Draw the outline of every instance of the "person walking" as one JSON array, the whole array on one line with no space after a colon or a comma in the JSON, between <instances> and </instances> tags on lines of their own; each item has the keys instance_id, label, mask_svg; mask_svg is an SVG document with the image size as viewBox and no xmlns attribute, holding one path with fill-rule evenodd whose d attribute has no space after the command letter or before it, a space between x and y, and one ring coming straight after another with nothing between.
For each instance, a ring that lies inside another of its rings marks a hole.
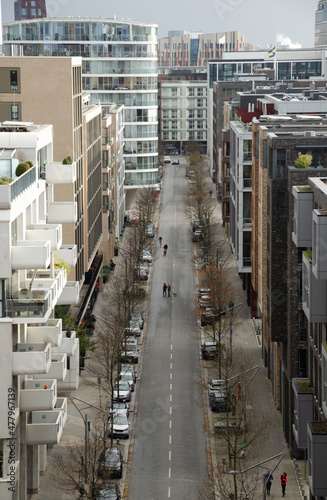
<instances>
[{"instance_id":1,"label":"person walking","mask_svg":"<svg viewBox=\"0 0 327 500\"><path fill-rule=\"evenodd\" d=\"M272 473L269 470L265 475L266 487L267 495L270 495L270 491L273 479Z\"/></svg>"},{"instance_id":2,"label":"person walking","mask_svg":"<svg viewBox=\"0 0 327 500\"><path fill-rule=\"evenodd\" d=\"M171 287L169 283L167 285L168 297L170 297Z\"/></svg>"},{"instance_id":3,"label":"person walking","mask_svg":"<svg viewBox=\"0 0 327 500\"><path fill-rule=\"evenodd\" d=\"M165 244L163 248L164 250L164 257L167 253L168 249L168 244Z\"/></svg>"},{"instance_id":4,"label":"person walking","mask_svg":"<svg viewBox=\"0 0 327 500\"><path fill-rule=\"evenodd\" d=\"M163 297L166 297L167 286L166 283L163 283Z\"/></svg>"},{"instance_id":5,"label":"person walking","mask_svg":"<svg viewBox=\"0 0 327 500\"><path fill-rule=\"evenodd\" d=\"M282 489L283 498L285 495L286 485L288 480L286 472L285 472L280 476L280 480Z\"/></svg>"},{"instance_id":6,"label":"person walking","mask_svg":"<svg viewBox=\"0 0 327 500\"><path fill-rule=\"evenodd\" d=\"M162 238L160 235L159 240L159 245L161 248L162 244Z\"/></svg>"}]
</instances>

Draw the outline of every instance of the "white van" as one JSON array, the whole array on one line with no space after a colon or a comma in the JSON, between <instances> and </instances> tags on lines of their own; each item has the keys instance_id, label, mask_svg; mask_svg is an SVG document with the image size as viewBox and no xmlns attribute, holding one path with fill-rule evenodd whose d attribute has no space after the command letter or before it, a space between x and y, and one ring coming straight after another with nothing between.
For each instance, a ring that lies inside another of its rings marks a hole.
<instances>
[{"instance_id":1,"label":"white van","mask_svg":"<svg viewBox=\"0 0 327 500\"><path fill-rule=\"evenodd\" d=\"M170 156L164 156L164 163L170 163L171 161Z\"/></svg>"}]
</instances>

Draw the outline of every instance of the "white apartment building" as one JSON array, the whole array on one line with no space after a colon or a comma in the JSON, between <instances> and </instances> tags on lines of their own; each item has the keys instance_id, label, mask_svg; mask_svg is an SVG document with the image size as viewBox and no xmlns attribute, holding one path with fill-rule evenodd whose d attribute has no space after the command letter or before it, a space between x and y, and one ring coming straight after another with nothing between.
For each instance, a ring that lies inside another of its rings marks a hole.
<instances>
[{"instance_id":1,"label":"white apartment building","mask_svg":"<svg viewBox=\"0 0 327 500\"><path fill-rule=\"evenodd\" d=\"M167 152L177 151L179 154L183 151L187 152L187 143L195 141L199 143L199 150L203 149L206 150L207 130L207 85L206 81L179 80L160 81L160 138L165 143Z\"/></svg>"},{"instance_id":2,"label":"white apartment building","mask_svg":"<svg viewBox=\"0 0 327 500\"><path fill-rule=\"evenodd\" d=\"M53 202L53 189L56 184L73 184L76 180L76 163L65 165L53 162L53 126L19 122L0 123L0 253L1 257L0 274L0 332L1 338L0 371L1 382L0 391L1 408L0 413L0 500L26 500L28 493L37 492L39 485L39 475L45 471L47 462L47 445L54 445L59 442L67 416L67 399L60 396L60 391L77 389L79 382L79 341L74 332L62 332L62 319L54 319L54 307L58 304L76 304L79 299L79 282L67 282L67 271L64 267L63 261L71 266L77 265L77 245L62 245L62 224L71 223L77 220L77 202ZM17 178L16 173L17 164L31 160L34 166Z\"/></svg>"},{"instance_id":3,"label":"white apartment building","mask_svg":"<svg viewBox=\"0 0 327 500\"><path fill-rule=\"evenodd\" d=\"M141 186L150 186L158 182L158 146L157 31L157 25L112 19L72 18L46 19L8 22L4 27L5 53L9 55L40 56L78 56L82 58L83 90L91 94L91 103L125 105L125 146L124 155L126 164L130 164L129 174L125 180L125 190L133 190Z\"/></svg>"}]
</instances>

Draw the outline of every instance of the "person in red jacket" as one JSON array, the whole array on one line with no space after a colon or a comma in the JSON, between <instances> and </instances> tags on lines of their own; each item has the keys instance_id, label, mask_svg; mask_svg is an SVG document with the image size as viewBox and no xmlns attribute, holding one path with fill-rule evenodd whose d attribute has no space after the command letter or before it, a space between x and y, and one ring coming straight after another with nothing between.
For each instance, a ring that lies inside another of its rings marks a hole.
<instances>
[{"instance_id":1,"label":"person in red jacket","mask_svg":"<svg viewBox=\"0 0 327 500\"><path fill-rule=\"evenodd\" d=\"M288 480L286 472L285 472L280 476L280 480L282 489L283 496L284 498L285 494L286 484Z\"/></svg>"}]
</instances>

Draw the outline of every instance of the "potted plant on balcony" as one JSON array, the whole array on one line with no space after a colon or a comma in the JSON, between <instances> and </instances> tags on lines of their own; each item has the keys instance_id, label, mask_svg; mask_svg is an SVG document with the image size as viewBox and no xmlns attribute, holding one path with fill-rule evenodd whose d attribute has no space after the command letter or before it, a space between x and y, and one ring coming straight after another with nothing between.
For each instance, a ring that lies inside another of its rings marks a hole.
<instances>
[{"instance_id":1,"label":"potted plant on balcony","mask_svg":"<svg viewBox=\"0 0 327 500\"><path fill-rule=\"evenodd\" d=\"M71 156L66 156L68 157L65 157L62 163L64 165L71 165L73 163L72 160Z\"/></svg>"},{"instance_id":2,"label":"potted plant on balcony","mask_svg":"<svg viewBox=\"0 0 327 500\"><path fill-rule=\"evenodd\" d=\"M62 259L57 256L59 255L54 255L55 260L54 264L54 268L57 269L63 269L66 271L66 275L68 276L70 272L71 267L69 266L67 262L66 262Z\"/></svg>"},{"instance_id":3,"label":"potted plant on balcony","mask_svg":"<svg viewBox=\"0 0 327 500\"><path fill-rule=\"evenodd\" d=\"M20 163L16 168L16 169L15 173L17 177L19 177L25 173L25 172L31 168L29 163L25 162L26 163Z\"/></svg>"},{"instance_id":4,"label":"potted plant on balcony","mask_svg":"<svg viewBox=\"0 0 327 500\"><path fill-rule=\"evenodd\" d=\"M28 288L23 288L20 290L21 294L26 295L27 295L28 291Z\"/></svg>"},{"instance_id":5,"label":"potted plant on balcony","mask_svg":"<svg viewBox=\"0 0 327 500\"><path fill-rule=\"evenodd\" d=\"M297 168L308 168L311 166L312 160L312 156L307 154L303 155L300 152L299 155L297 159L295 160L295 164Z\"/></svg>"}]
</instances>

